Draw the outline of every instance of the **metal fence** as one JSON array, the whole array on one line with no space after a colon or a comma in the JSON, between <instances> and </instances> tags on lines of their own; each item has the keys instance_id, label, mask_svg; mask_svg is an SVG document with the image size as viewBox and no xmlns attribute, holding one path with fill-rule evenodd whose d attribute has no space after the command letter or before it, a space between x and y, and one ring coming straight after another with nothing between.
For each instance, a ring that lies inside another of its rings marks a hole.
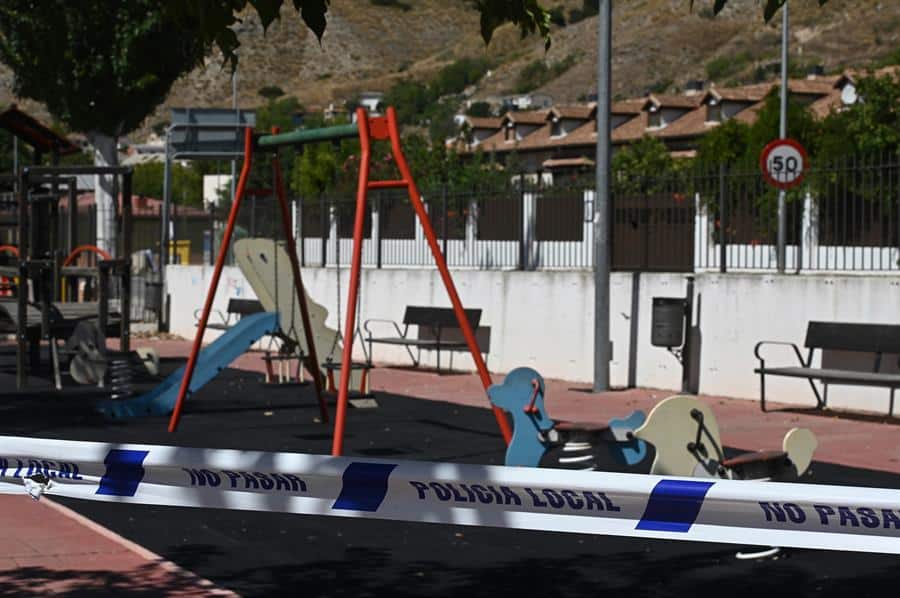
<instances>
[{"instance_id":1,"label":"metal fence","mask_svg":"<svg viewBox=\"0 0 900 598\"><path fill-rule=\"evenodd\" d=\"M644 176L629 181L614 172L610 219L611 258L613 270L656 271L772 271L776 270L777 193L765 184L755 164L711 171L687 170L666 177ZM564 185L513 185L488 189L439 188L423 191L424 206L450 267L486 269L589 269L593 267L593 222L596 209L591 181L568 179ZM815 164L802 186L788 192L786 198L786 266L789 271L864 271L895 272L900 270L900 159L895 155L850 157L828 164ZM420 225L405 192L383 190L372 193L365 216L363 262L366 267L432 267L433 260ZM292 224L303 266L350 264L355 202L350 194L293 199ZM172 206L170 263L210 264L220 243L228 206L204 212ZM134 320L148 319L158 307L159 216L135 214L132 235L135 255ZM283 237L281 215L274 197L263 191L246 196L236 225L235 237ZM14 196L0 197L0 242L11 243L14 232ZM96 206L82 206L77 217L77 242L96 239ZM59 247L68 247L68 226L60 226ZM59 215L62 222L69 222L65 207Z\"/></svg>"},{"instance_id":2,"label":"metal fence","mask_svg":"<svg viewBox=\"0 0 900 598\"><path fill-rule=\"evenodd\" d=\"M719 169L713 172L687 171L665 177L642 177L637 184L614 184L610 217L611 257L613 270L672 271L747 271L776 269L777 192L766 184L757 168ZM441 189L422 194L429 217L449 265L458 268L539 269L583 269L592 267L594 193L586 184L520 187L459 192ZM811 171L804 186L786 193L786 266L789 271L897 271L900 267L900 166L895 156L848 159ZM433 262L421 227L405 194L382 192L372 197L366 214L363 265L370 267L429 267ZM310 267L349 263L355 203L348 197L323 197L294 202L301 263Z\"/></svg>"},{"instance_id":3,"label":"metal fence","mask_svg":"<svg viewBox=\"0 0 900 598\"><path fill-rule=\"evenodd\" d=\"M593 194L579 187L533 190L511 187L473 191L454 191L443 189L423 194L423 202L441 248L450 267L466 268L534 269L539 268L589 268L591 264L591 233ZM431 267L433 260L423 230L405 193L380 192L372 195L365 217L364 230L363 265L371 267ZM299 251L302 265L349 264L356 203L347 197L321 197L297 202Z\"/></svg>"},{"instance_id":4,"label":"metal fence","mask_svg":"<svg viewBox=\"0 0 900 598\"><path fill-rule=\"evenodd\" d=\"M786 193L785 203L786 241L785 262L787 271L900 271L900 162L897 155L875 155L864 157L852 157L817 166L810 171L803 185ZM722 168L718 173L696 176L692 180L697 208L694 259L694 270L714 269L720 271L774 269L777 265L777 192L765 184L757 169L741 168L729 170Z\"/></svg>"}]
</instances>

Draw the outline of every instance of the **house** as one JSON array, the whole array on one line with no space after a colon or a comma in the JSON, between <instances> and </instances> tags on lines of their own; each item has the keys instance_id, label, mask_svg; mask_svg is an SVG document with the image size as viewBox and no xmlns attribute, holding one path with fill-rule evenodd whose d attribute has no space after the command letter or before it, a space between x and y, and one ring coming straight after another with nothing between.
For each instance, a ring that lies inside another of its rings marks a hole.
<instances>
[{"instance_id":1,"label":"house","mask_svg":"<svg viewBox=\"0 0 900 598\"><path fill-rule=\"evenodd\" d=\"M370 115L377 115L381 114L381 108L384 98L384 93L375 91L364 91L366 92L361 92L358 101L358 105L366 109Z\"/></svg>"},{"instance_id":2,"label":"house","mask_svg":"<svg viewBox=\"0 0 900 598\"><path fill-rule=\"evenodd\" d=\"M766 98L778 84L772 82L736 87L721 87L711 84L705 90L702 82L694 81L683 95L650 93L645 97L613 102L610 108L610 132L613 151L650 135L664 142L674 158L692 157L702 136L730 119L749 124L755 122ZM593 169L597 137L596 102L571 106L552 106L545 110L525 110L509 112L499 119L462 119L457 122L468 136L465 142L454 141L452 145L457 151L468 152L477 148L501 157L515 152L522 168L529 172L565 173ZM850 72L835 76L810 75L806 78L789 80L789 89L793 98L807 105L816 117L822 118L857 101L855 83L859 75ZM874 73L900 72L896 66Z\"/></svg>"}]
</instances>

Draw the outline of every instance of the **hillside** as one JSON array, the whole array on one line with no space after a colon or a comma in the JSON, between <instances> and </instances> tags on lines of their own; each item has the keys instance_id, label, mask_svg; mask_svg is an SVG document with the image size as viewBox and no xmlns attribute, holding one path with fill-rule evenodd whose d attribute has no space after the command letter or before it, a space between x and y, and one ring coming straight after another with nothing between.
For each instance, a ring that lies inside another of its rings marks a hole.
<instances>
[{"instance_id":1,"label":"hillside","mask_svg":"<svg viewBox=\"0 0 900 598\"><path fill-rule=\"evenodd\" d=\"M507 93L514 89L521 70L535 61L572 64L539 87L558 103L575 102L592 92L596 75L596 17L554 28L552 49L545 54L541 41L535 38L522 40L510 26L498 31L492 44L486 48L478 35L478 16L464 0L411 0L374 3L364 0L333 0L327 31L320 45L291 9L265 33L255 15L247 14L239 29L241 44L238 83L240 105L251 108L263 101L256 92L265 85L277 85L309 106L344 100L363 90L385 90L402 78L426 80L443 66L460 57L488 56L497 66L476 87L474 98ZM689 79L706 79L712 73L719 84L742 83L773 75L764 68L778 59L781 22L764 25L758 0L732 0L724 13L713 18L709 9L712 0L696 0L693 14L689 9L689 0L631 0L614 3L614 94L619 97L643 95L648 89L678 91ZM884 0L832 0L822 9L813 2L792 2L792 60L799 73L808 65L821 64L829 73L847 67L863 67L900 49L900 2ZM166 104L148 120L147 127L166 119L168 106L230 106L232 82L216 55L176 84ZM582 6L581 0L544 0L544 6L557 7L565 18ZM10 73L0 67L0 104L10 101ZM23 102L25 109L37 109L31 102Z\"/></svg>"}]
</instances>

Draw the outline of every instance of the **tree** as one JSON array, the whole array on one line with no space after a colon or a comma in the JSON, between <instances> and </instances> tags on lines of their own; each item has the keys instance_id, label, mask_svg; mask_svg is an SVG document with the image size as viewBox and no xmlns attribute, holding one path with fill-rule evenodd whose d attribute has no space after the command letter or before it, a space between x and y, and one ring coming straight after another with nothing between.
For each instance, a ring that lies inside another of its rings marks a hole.
<instances>
[{"instance_id":1,"label":"tree","mask_svg":"<svg viewBox=\"0 0 900 598\"><path fill-rule=\"evenodd\" d=\"M492 109L490 103L483 101L476 101L471 104L466 111L466 115L474 117L492 117Z\"/></svg>"},{"instance_id":2,"label":"tree","mask_svg":"<svg viewBox=\"0 0 900 598\"><path fill-rule=\"evenodd\" d=\"M867 76L860 79L856 87L858 99L854 104L844 110L833 112L825 118L822 124L822 133L817 140L816 147L819 153L831 158L853 153L869 154L883 152L900 152L900 77L888 73L881 76Z\"/></svg>"},{"instance_id":3,"label":"tree","mask_svg":"<svg viewBox=\"0 0 900 598\"><path fill-rule=\"evenodd\" d=\"M52 116L72 130L85 133L95 149L94 162L98 165L117 165L117 138L135 129L165 99L174 81L200 63L210 48L208 41L192 33L204 25L196 18L174 18L154 0L85 0L78 2L63 0L5 0L0 8L0 58L14 73L13 91L16 95L43 102ZM114 215L111 177L98 177L98 207L106 208L102 213ZM100 224L106 250L115 250L115 224L109 221Z\"/></svg>"},{"instance_id":4,"label":"tree","mask_svg":"<svg viewBox=\"0 0 900 598\"><path fill-rule=\"evenodd\" d=\"M676 164L664 143L657 138L645 135L642 139L617 151L613 157L611 167L613 174L613 188L615 192L627 195L645 194L656 193L663 189L676 171Z\"/></svg>"},{"instance_id":5,"label":"tree","mask_svg":"<svg viewBox=\"0 0 900 598\"><path fill-rule=\"evenodd\" d=\"M276 85L268 85L263 87L258 90L258 95L264 98L270 102L272 102L285 95L284 90L280 87Z\"/></svg>"},{"instance_id":6,"label":"tree","mask_svg":"<svg viewBox=\"0 0 900 598\"><path fill-rule=\"evenodd\" d=\"M176 161L172 166L172 197L175 202L183 205L202 206L203 173L191 165L183 166ZM163 195L163 176L164 164L160 162L148 162L137 165L134 169L133 182L133 195L160 199Z\"/></svg>"}]
</instances>

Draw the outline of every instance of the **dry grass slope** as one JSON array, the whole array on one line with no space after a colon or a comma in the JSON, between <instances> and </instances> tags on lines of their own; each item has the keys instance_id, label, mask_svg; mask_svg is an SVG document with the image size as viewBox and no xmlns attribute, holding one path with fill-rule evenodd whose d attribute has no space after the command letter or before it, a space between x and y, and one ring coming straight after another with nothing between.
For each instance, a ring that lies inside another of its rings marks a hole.
<instances>
[{"instance_id":1,"label":"dry grass slope","mask_svg":"<svg viewBox=\"0 0 900 598\"><path fill-rule=\"evenodd\" d=\"M498 66L480 85L476 97L509 92L522 68L538 59L552 64L574 56L574 66L540 88L560 103L573 102L593 91L596 74L596 17L555 30L553 47L546 54L539 39L522 40L511 26L499 30L490 46L485 48L478 33L478 16L464 0L404 0L410 10L395 6L377 6L366 0L333 0L328 29L320 45L290 8L264 33L256 15L247 14L238 31L242 43L239 77L240 103L250 107L262 102L256 91L265 85L278 85L308 105L323 105L365 90L385 90L397 80L407 77L425 80L444 65L459 57L489 55ZM778 59L780 25L762 23L760 3L754 0L734 0L722 15L712 18L708 8L712 0L696 0L693 13L689 11L689 0L630 0L614 3L614 93L621 97L639 95L651 88L677 90L689 79L706 79L708 66L714 59L725 74L719 84L750 80L756 69ZM821 64L831 72L849 66L863 66L900 48L900 2L893 0L832 0L821 10L814 2L792 3L792 60L806 64ZM147 125L166 119L169 106L230 106L231 83L218 55L176 83L168 100L148 120ZM9 72L0 67L0 104L11 100ZM581 6L581 0L544 0L545 7L560 6L564 13ZM25 108L40 108L26 101Z\"/></svg>"}]
</instances>

